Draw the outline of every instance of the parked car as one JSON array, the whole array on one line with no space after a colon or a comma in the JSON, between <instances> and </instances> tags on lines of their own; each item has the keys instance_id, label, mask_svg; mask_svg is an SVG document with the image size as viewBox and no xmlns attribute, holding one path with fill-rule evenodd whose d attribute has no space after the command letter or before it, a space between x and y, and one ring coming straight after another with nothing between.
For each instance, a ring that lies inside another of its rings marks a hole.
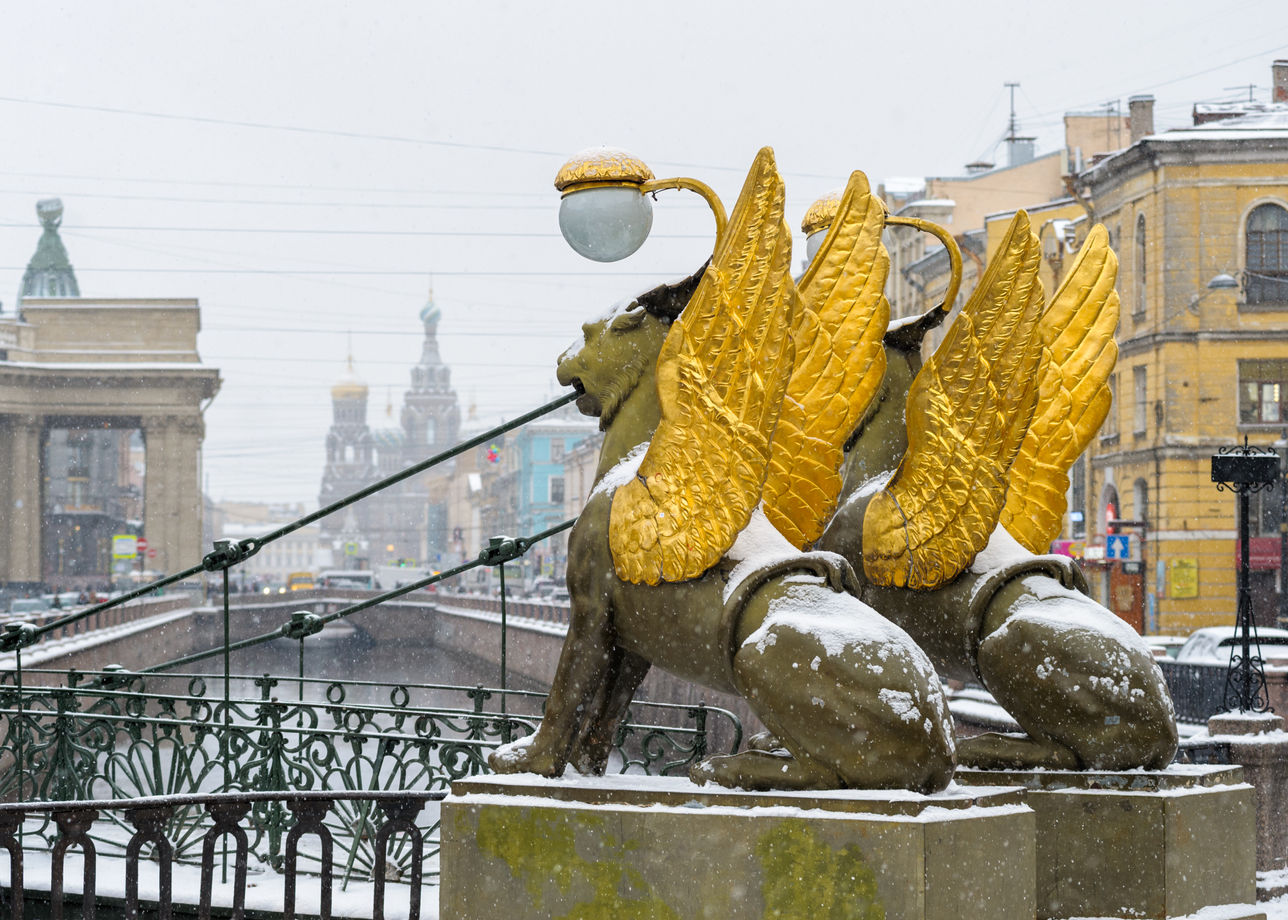
<instances>
[{"instance_id":1,"label":"parked car","mask_svg":"<svg viewBox=\"0 0 1288 920\"><path fill-rule=\"evenodd\" d=\"M1156 659L1175 659L1178 652L1188 642L1188 637L1184 636L1160 635L1147 635L1143 637Z\"/></svg>"},{"instance_id":2,"label":"parked car","mask_svg":"<svg viewBox=\"0 0 1288 920\"><path fill-rule=\"evenodd\" d=\"M50 605L43 597L38 597L34 598L16 598L10 602L9 612L15 614L24 614L40 612L49 609Z\"/></svg>"},{"instance_id":3,"label":"parked car","mask_svg":"<svg viewBox=\"0 0 1288 920\"><path fill-rule=\"evenodd\" d=\"M1176 662L1196 665L1200 663L1228 665L1230 660L1241 648L1241 639L1236 626L1204 627L1194 632L1176 654ZM1268 627L1257 630L1261 656L1265 663L1278 666L1288 666L1288 630Z\"/></svg>"}]
</instances>

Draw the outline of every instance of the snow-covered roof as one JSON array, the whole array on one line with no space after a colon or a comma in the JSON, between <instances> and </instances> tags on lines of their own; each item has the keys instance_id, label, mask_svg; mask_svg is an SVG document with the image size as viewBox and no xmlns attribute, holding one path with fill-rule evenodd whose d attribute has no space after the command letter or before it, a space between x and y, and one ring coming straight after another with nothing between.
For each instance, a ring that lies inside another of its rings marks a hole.
<instances>
[{"instance_id":1,"label":"snow-covered roof","mask_svg":"<svg viewBox=\"0 0 1288 920\"><path fill-rule=\"evenodd\" d=\"M926 180L922 177L890 177L883 180L881 184L887 193L905 196L919 193L926 185Z\"/></svg>"},{"instance_id":2,"label":"snow-covered roof","mask_svg":"<svg viewBox=\"0 0 1288 920\"><path fill-rule=\"evenodd\" d=\"M1271 137L1288 137L1288 104L1262 105L1263 110L1197 125L1179 128L1149 136L1147 140L1165 142L1203 140L1248 140Z\"/></svg>"}]
</instances>

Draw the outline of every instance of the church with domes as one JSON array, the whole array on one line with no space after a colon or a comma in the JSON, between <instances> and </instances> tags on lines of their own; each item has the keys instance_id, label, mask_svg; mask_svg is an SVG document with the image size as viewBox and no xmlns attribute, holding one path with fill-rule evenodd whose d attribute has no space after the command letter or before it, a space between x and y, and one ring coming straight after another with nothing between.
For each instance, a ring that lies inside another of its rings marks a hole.
<instances>
[{"instance_id":1,"label":"church with domes","mask_svg":"<svg viewBox=\"0 0 1288 920\"><path fill-rule=\"evenodd\" d=\"M437 335L440 312L431 295L418 315L424 329L420 361L410 369L411 387L404 393L398 426L374 430L368 421L369 388L356 372L351 356L342 377L332 386L333 421L326 438L326 460L318 502L323 507L454 445L459 438L460 414L457 395L451 384L451 373L439 354ZM356 503L322 520L322 539L330 545L335 568L365 569L411 559L416 565L432 565L448 546L446 505L434 483L450 474L450 463L419 474Z\"/></svg>"}]
</instances>

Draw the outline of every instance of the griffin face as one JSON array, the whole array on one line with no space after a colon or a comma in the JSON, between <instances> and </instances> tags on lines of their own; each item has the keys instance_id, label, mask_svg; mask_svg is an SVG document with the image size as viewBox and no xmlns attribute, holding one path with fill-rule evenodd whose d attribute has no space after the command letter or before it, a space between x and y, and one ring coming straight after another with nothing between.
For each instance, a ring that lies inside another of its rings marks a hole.
<instances>
[{"instance_id":1,"label":"griffin face","mask_svg":"<svg viewBox=\"0 0 1288 920\"><path fill-rule=\"evenodd\" d=\"M583 345L574 352L575 345L561 356L557 368L557 379L561 385L573 387L579 394L576 404L583 414L599 417L601 429L607 429L622 404L638 385L645 371L654 366L670 325L669 321L650 314L635 303L628 308L583 326Z\"/></svg>"}]
</instances>

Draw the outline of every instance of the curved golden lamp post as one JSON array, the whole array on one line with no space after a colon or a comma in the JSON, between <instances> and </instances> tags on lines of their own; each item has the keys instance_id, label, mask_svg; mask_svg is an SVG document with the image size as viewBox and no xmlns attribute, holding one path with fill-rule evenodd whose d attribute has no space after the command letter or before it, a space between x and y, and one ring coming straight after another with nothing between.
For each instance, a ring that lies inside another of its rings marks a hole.
<instances>
[{"instance_id":1,"label":"curved golden lamp post","mask_svg":"<svg viewBox=\"0 0 1288 920\"><path fill-rule=\"evenodd\" d=\"M561 233L576 252L595 261L610 262L625 258L638 250L648 236L652 225L651 194L667 189L689 190L701 195L711 208L715 217L717 245L723 234L727 220L725 208L711 188L698 180L684 177L658 179L644 162L626 151L609 147L597 147L578 152L562 166L555 179L555 188L562 193L559 221Z\"/></svg>"},{"instance_id":2,"label":"curved golden lamp post","mask_svg":"<svg viewBox=\"0 0 1288 920\"><path fill-rule=\"evenodd\" d=\"M950 264L950 280L940 307L941 312L945 314L951 309L960 287L962 276L962 264L960 248L947 229L930 221L918 218L892 216L887 214L884 219L885 226L909 226L936 236L945 246ZM837 214L844 189L838 189L824 195L813 203L807 210L801 225L802 232L806 234L806 256L808 261L812 261Z\"/></svg>"}]
</instances>

